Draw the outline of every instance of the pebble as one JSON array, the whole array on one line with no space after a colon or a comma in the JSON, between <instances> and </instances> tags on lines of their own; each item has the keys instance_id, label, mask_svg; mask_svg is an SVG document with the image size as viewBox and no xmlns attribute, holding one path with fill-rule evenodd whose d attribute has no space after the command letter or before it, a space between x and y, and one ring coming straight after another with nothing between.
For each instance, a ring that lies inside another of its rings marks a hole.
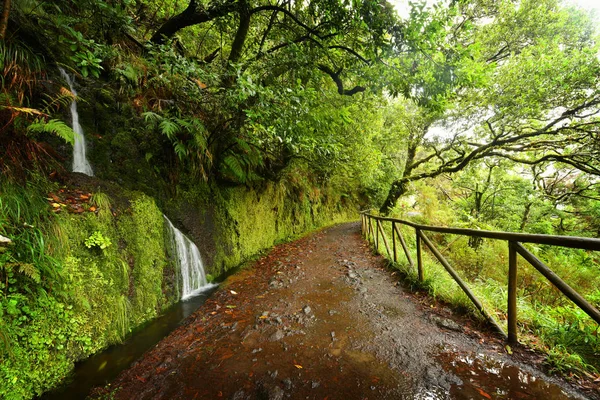
<instances>
[{"instance_id":1,"label":"pebble","mask_svg":"<svg viewBox=\"0 0 600 400\"><path fill-rule=\"evenodd\" d=\"M303 310L306 315L310 314L312 310L310 306L309 307L308 305L304 307Z\"/></svg>"},{"instance_id":2,"label":"pebble","mask_svg":"<svg viewBox=\"0 0 600 400\"><path fill-rule=\"evenodd\" d=\"M272 341L278 341L282 339L285 335L283 331L282 330L278 330L270 336L269 340Z\"/></svg>"}]
</instances>

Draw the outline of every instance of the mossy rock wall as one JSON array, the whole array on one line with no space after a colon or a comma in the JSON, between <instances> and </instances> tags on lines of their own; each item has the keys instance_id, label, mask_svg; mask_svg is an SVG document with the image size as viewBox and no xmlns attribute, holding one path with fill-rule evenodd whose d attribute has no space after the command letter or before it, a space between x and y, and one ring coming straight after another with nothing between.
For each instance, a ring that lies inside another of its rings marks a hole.
<instances>
[{"instance_id":1,"label":"mossy rock wall","mask_svg":"<svg viewBox=\"0 0 600 400\"><path fill-rule=\"evenodd\" d=\"M332 193L307 186L300 190L297 186L293 191L287 185L268 182L259 188L232 187L226 188L212 186L187 192L169 206L173 221L198 244L208 271L211 275L216 276L254 257L260 252L279 242L289 240L304 233L329 224L356 219L358 215L356 204Z\"/></svg>"},{"instance_id":2,"label":"mossy rock wall","mask_svg":"<svg viewBox=\"0 0 600 400\"><path fill-rule=\"evenodd\" d=\"M51 291L35 293L10 293L0 304L1 327L0 334L10 331L8 351L0 354L0 398L30 398L54 387L70 372L75 362L122 340L135 328L156 317L178 300L174 262L170 259L163 214L154 198L139 192L112 189L112 197L104 196L113 205L99 208L98 213L88 212L80 214L60 213L45 227L48 249L61 267L61 283ZM267 183L258 189L201 185L182 194L169 202L167 212L175 224L197 244L203 256L208 272L215 276L250 259L277 242L284 241L323 225L356 217L352 205L316 190L291 191L282 184ZM99 180L90 178L96 186Z\"/></svg>"}]
</instances>

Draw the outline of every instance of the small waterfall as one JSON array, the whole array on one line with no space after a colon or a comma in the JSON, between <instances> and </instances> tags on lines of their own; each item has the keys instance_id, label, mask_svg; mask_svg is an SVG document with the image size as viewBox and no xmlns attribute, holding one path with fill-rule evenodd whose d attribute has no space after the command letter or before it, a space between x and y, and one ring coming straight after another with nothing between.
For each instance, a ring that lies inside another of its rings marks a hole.
<instances>
[{"instance_id":1,"label":"small waterfall","mask_svg":"<svg viewBox=\"0 0 600 400\"><path fill-rule=\"evenodd\" d=\"M179 230L174 226L168 218L164 216L170 235L171 247L176 254L177 262L180 272L178 278L180 282L181 292L181 300L185 300L215 286L212 284L208 284L205 273L201 256L198 247Z\"/></svg>"},{"instance_id":2,"label":"small waterfall","mask_svg":"<svg viewBox=\"0 0 600 400\"><path fill-rule=\"evenodd\" d=\"M75 137L73 151L73 164L72 171L83 173L89 176L93 176L93 171L86 157L86 145L83 130L79 122L79 118L77 108L76 100L74 97L70 109L72 117L72 128L75 133ZM68 84L70 90L76 98L77 94L74 88L73 83L73 79L68 75L64 69L59 68L61 74Z\"/></svg>"}]
</instances>

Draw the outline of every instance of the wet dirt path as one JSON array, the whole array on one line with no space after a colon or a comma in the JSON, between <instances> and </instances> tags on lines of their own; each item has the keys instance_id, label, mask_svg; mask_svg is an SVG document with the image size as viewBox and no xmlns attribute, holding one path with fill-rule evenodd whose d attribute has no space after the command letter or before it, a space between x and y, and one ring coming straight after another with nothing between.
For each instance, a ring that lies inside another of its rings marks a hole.
<instances>
[{"instance_id":1,"label":"wet dirt path","mask_svg":"<svg viewBox=\"0 0 600 400\"><path fill-rule=\"evenodd\" d=\"M380 257L374 256L359 233L359 223L350 223L329 228L294 242L278 246L252 266L228 278L214 295L180 327L121 375L109 388L116 399L345 399L457 399L528 398L563 399L584 397L503 354L502 343L480 336L446 310L434 310L418 301L401 286Z\"/></svg>"}]
</instances>

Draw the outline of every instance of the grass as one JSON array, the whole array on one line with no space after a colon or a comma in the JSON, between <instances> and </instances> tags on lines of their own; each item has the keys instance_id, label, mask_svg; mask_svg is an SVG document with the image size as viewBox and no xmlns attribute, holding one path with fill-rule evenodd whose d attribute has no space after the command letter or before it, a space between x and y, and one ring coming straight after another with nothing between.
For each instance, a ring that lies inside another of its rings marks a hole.
<instances>
[{"instance_id":1,"label":"grass","mask_svg":"<svg viewBox=\"0 0 600 400\"><path fill-rule=\"evenodd\" d=\"M551 371L567 374L597 374L600 369L600 350L599 325L555 288L548 281L523 259L518 259L518 294L517 298L519 342L545 352L547 356L546 362ZM475 250L468 246L468 239L452 235L430 234L429 236L488 311L506 331L508 254L506 241L485 240L479 249ZM419 282L415 266L411 269L398 240L397 247L399 263L392 263L402 274L411 287L425 290L432 296L483 321L482 317L450 275L431 253L422 245L424 281ZM529 248L553 270L593 304L600 305L600 275L592 256L585 251L547 247ZM415 263L416 259L416 243L414 229L398 225ZM389 258L381 237L377 253ZM391 227L388 222L384 228L391 249Z\"/></svg>"}]
</instances>

